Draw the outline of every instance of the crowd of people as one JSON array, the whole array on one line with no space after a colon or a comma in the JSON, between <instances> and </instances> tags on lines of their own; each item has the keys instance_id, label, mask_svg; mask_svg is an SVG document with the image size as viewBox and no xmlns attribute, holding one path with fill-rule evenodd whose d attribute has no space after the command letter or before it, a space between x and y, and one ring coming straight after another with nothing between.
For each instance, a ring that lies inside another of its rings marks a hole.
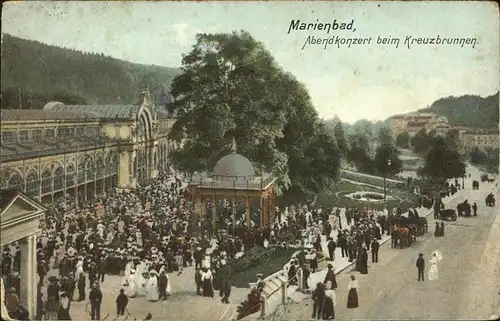
<instances>
[{"instance_id":1,"label":"crowd of people","mask_svg":"<svg viewBox=\"0 0 500 321\"><path fill-rule=\"evenodd\" d=\"M299 282L297 275L298 268L303 273L300 281L305 289L309 289L308 276L317 270L320 256L328 253L327 260L335 261L335 248L340 247L342 258L346 257L351 262L356 261L356 270L363 274L368 274L368 253L371 249L372 262L378 262L379 241L390 226L377 213L367 210L338 208L326 209L312 203L275 209L276 222L272 226L263 228L250 228L240 224L231 229L232 222L226 222L227 227L212 235L204 233L199 221L194 220L193 206L187 199L187 184L181 174L171 169L154 182L130 192L103 194L94 202L76 203L68 199L58 202L40 225L42 231L37 243L38 304L35 319L71 320L71 302L88 300L92 320L100 320L100 309L103 298L100 285L108 275L122 275L121 289L116 298L117 315L123 315L130 298L145 297L151 302L166 300L173 294L170 279L182 275L184 267L195 265L194 286L197 294L207 297L214 297L215 290L219 290L221 301L228 304L231 291L231 271L229 262L236 260L254 246L287 245L296 242L309 248L292 261L288 269L291 285ZM7 309L11 317L21 320L27 319L26 310L19 302L20 278L20 246L5 246L2 253L2 275L7 291ZM330 278L314 290L313 297L322 302L321 315L331 319L334 315L333 306L326 298L331 297L337 283ZM357 305L354 295L357 283L353 278L349 293L352 308ZM226 202L217 204L228 212L231 205ZM327 247L323 248L322 235L327 239Z\"/></svg>"},{"instance_id":2,"label":"crowd of people","mask_svg":"<svg viewBox=\"0 0 500 321\"><path fill-rule=\"evenodd\" d=\"M187 265L196 265L195 281L200 295L214 297L214 287L222 289L224 302L228 302L230 290L230 274L225 268L227 261L242 251L243 242L238 238L199 234L200 227L192 220L192 206L186 199L186 184L182 175L171 170L153 183L139 188L132 192L105 194L98 197L97 201L77 204L67 199L58 202L41 223L40 227L42 231L37 240L38 308L37 315L30 318L67 320L71 318L69 302L89 300L92 320L99 320L102 297L100 285L108 275L123 275L122 288L116 300L118 314L123 314L129 298L144 296L151 302L166 299L173 293L168 279L181 274ZM20 247L16 244L4 247L2 255L2 274L8 294L6 300L9 313L13 318L24 320L26 316L19 318L19 308L20 284Z\"/></svg>"}]
</instances>

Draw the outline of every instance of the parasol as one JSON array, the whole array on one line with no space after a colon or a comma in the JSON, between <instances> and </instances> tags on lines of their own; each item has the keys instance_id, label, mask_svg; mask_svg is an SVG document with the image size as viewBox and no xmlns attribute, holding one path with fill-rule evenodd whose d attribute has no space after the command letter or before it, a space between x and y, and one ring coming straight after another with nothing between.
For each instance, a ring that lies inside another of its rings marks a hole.
<instances>
[{"instance_id":1,"label":"parasol","mask_svg":"<svg viewBox=\"0 0 500 321\"><path fill-rule=\"evenodd\" d=\"M434 255L439 263L443 258L443 257L439 250L435 250L432 254L433 258L434 257Z\"/></svg>"}]
</instances>

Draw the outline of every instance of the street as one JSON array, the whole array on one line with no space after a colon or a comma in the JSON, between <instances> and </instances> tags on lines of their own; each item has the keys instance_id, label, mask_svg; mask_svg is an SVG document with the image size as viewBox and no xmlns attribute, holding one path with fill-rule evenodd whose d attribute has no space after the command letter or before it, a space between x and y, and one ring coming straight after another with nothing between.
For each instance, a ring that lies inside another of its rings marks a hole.
<instances>
[{"instance_id":1,"label":"street","mask_svg":"<svg viewBox=\"0 0 500 321\"><path fill-rule=\"evenodd\" d=\"M471 191L471 179L466 179L466 190L462 191L462 196L450 202L445 208L456 208L457 203L466 198L471 204L476 201L478 208L478 217L459 217L456 222L445 222L445 236L437 238L433 236L435 221L432 215L427 216L430 233L417 239L417 243L406 249L391 249L389 242L381 247L379 253L379 263L369 263L369 275L362 275L350 268L336 277L339 287L337 291L337 304L335 308L336 319L486 319L500 311L500 219L498 201L495 208L485 206L485 195L491 191L495 183L480 183L480 191ZM302 302L293 304L283 318L288 319L310 319L312 312L312 302L310 298ZM360 306L356 309L347 309L348 278L351 274L355 275L359 283L358 293ZM431 253L438 249L444 257L439 266L439 281L428 281L427 274ZM423 253L426 260L426 282L417 282L417 270L415 264L419 253ZM498 190L494 196L499 199ZM310 284L313 289L316 284Z\"/></svg>"}]
</instances>

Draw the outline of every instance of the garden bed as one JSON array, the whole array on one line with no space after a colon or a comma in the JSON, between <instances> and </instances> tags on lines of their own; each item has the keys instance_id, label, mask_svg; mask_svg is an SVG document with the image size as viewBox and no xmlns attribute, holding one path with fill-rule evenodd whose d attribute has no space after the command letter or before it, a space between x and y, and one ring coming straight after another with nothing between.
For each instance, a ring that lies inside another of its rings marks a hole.
<instances>
[{"instance_id":1,"label":"garden bed","mask_svg":"<svg viewBox=\"0 0 500 321\"><path fill-rule=\"evenodd\" d=\"M379 196L383 190L369 186L356 184L349 182L341 181L330 188L327 192L317 195L317 204L326 207L339 207L339 206L351 208L363 208L367 206L371 207L373 209L380 210L384 208L384 202L370 202L348 198L345 195L356 192L362 192L373 193ZM393 197L388 197L387 202L388 208L392 208L396 206L404 209L408 208L410 203L417 200L416 196L405 191L394 188L387 188L387 195Z\"/></svg>"},{"instance_id":2,"label":"garden bed","mask_svg":"<svg viewBox=\"0 0 500 321\"><path fill-rule=\"evenodd\" d=\"M247 288L250 283L257 281L256 275L260 272L263 276L263 279L273 274L282 269L285 264L290 260L292 256L298 249L291 248L287 249L280 247L269 247L267 248L255 247L247 251L246 251L242 257L236 260L230 262L232 274L232 282L233 286L241 288Z\"/></svg>"}]
</instances>

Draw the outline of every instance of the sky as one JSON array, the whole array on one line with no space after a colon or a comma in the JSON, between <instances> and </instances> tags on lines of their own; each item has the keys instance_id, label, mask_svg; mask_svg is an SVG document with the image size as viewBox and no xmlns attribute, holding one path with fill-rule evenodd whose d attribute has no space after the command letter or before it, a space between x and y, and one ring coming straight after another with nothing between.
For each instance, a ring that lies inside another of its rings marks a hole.
<instances>
[{"instance_id":1,"label":"sky","mask_svg":"<svg viewBox=\"0 0 500 321\"><path fill-rule=\"evenodd\" d=\"M182 54L189 52L195 42L195 35L200 32L213 33L246 30L267 48L281 67L295 75L307 88L320 117L331 118L338 115L342 121L351 123L359 119L383 120L392 115L409 112L426 107L439 98L452 95L475 94L487 96L499 91L499 35L498 10L492 2L233 2L37 2L6 2L2 11L2 32L52 45L99 53L133 62L173 67L181 66ZM476 38L474 45L432 44L415 44L409 48L403 45L408 36L433 38L442 37ZM350 30L294 30L288 31L292 20L309 23L348 23L354 21ZM336 45L336 39L365 39L371 37L371 44ZM334 39L326 47L306 42L312 37L319 39ZM400 39L398 48L393 44L377 44L378 37Z\"/></svg>"}]
</instances>

